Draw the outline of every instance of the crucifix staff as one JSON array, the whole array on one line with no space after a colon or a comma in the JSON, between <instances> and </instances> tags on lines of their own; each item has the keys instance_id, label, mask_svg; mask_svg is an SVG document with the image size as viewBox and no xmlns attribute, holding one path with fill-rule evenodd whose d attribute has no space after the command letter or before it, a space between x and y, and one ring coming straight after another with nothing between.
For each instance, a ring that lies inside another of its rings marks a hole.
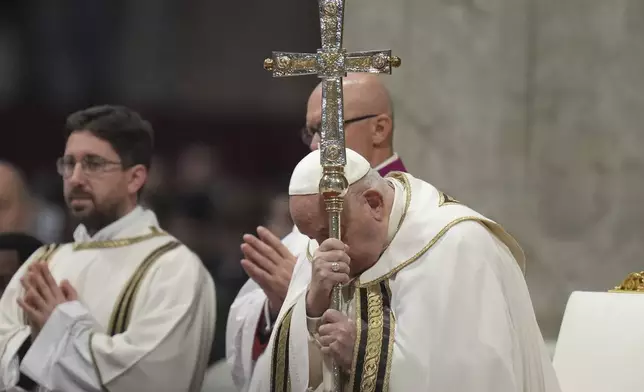
<instances>
[{"instance_id":1,"label":"crucifix staff","mask_svg":"<svg viewBox=\"0 0 644 392\"><path fill-rule=\"evenodd\" d=\"M391 50L362 51L349 53L342 47L345 0L319 0L319 12L322 48L312 53L273 52L272 57L264 60L264 68L272 73L273 77L283 77L303 75L316 75L322 79L322 115L320 133L320 163L323 168L323 175L319 185L319 193L324 196L326 210L329 218L329 238L341 239L341 214L343 207L343 199L349 185L344 174L346 158L344 124L342 79L349 72L384 73L391 74L392 69L401 65L401 59L391 55ZM340 392L342 388L340 371L336 363L327 359L325 363L324 376L324 392ZM333 291L331 301L331 308L342 311L341 286L336 286Z\"/></svg>"}]
</instances>

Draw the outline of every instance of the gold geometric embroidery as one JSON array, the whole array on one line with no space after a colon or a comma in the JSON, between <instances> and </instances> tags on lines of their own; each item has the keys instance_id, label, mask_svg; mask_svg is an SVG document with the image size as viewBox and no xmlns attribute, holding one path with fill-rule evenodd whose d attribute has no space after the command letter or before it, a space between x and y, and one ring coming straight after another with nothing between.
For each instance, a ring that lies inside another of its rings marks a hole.
<instances>
[{"instance_id":1,"label":"gold geometric embroidery","mask_svg":"<svg viewBox=\"0 0 644 392\"><path fill-rule=\"evenodd\" d=\"M93 249L99 249L123 247L131 245L153 238L168 235L167 233L153 226L150 226L151 233L133 237L121 239L81 243L73 244L73 250L75 251Z\"/></svg>"},{"instance_id":2,"label":"gold geometric embroidery","mask_svg":"<svg viewBox=\"0 0 644 392\"><path fill-rule=\"evenodd\" d=\"M382 347L383 329L383 307L382 296L379 285L373 285L367 288L367 303L368 325L367 337L365 354L363 368L363 374L360 386L360 391L367 392L375 392L376 381Z\"/></svg>"},{"instance_id":3,"label":"gold geometric embroidery","mask_svg":"<svg viewBox=\"0 0 644 392\"><path fill-rule=\"evenodd\" d=\"M349 380L348 389L353 391L368 392L388 392L394 341L395 319L391 310L391 292L387 282L381 282L365 287L356 290L356 305L355 309L356 329L356 340L354 348L354 356Z\"/></svg>"}]
</instances>

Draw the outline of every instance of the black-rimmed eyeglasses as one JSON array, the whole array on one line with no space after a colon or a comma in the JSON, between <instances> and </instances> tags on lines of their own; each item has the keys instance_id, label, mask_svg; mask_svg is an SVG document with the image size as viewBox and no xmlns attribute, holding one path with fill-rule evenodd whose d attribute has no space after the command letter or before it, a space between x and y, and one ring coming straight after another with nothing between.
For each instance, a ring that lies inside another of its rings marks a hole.
<instances>
[{"instance_id":1,"label":"black-rimmed eyeglasses","mask_svg":"<svg viewBox=\"0 0 644 392\"><path fill-rule=\"evenodd\" d=\"M80 164L81 170L84 175L93 175L102 172L108 171L110 167L114 167L116 166L121 167L123 163L108 160L102 157L94 155L87 155L77 161L73 156L67 156L61 157L57 159L56 164L58 174L64 178L68 178L72 176L77 165Z\"/></svg>"},{"instance_id":2,"label":"black-rimmed eyeglasses","mask_svg":"<svg viewBox=\"0 0 644 392\"><path fill-rule=\"evenodd\" d=\"M320 124L315 126L306 126L301 129L301 137L304 144L308 146L310 145L312 141L315 134L319 133L320 129ZM357 117L350 119L344 120L344 126L367 119L376 117L379 114L371 114Z\"/></svg>"}]
</instances>

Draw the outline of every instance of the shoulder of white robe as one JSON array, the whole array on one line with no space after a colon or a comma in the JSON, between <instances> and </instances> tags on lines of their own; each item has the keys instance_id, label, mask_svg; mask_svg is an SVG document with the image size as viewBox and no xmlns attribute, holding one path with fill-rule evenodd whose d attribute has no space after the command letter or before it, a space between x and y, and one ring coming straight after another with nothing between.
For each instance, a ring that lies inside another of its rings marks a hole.
<instances>
[{"instance_id":1,"label":"shoulder of white robe","mask_svg":"<svg viewBox=\"0 0 644 392\"><path fill-rule=\"evenodd\" d=\"M444 194L423 180L417 179L408 174L391 176L403 182L408 196L402 217L402 221L388 248L384 251L376 265L366 271L360 276L358 285L363 286L382 281L418 260L435 245L439 244L439 240L455 226L465 221L476 221L488 228L489 234L495 236L508 247L522 271L525 265L525 258L522 250L514 238L507 233L500 225L450 197L445 198Z\"/></svg>"}]
</instances>

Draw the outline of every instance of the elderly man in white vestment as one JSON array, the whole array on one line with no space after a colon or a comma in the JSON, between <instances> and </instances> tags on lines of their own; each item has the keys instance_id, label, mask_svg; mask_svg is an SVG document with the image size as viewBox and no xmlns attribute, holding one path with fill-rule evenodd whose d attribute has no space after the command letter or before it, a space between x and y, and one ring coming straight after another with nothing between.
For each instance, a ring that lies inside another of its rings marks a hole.
<instances>
[{"instance_id":1,"label":"elderly man in white vestment","mask_svg":"<svg viewBox=\"0 0 644 392\"><path fill-rule=\"evenodd\" d=\"M345 198L342 222L342 240L328 238L328 220L318 186L322 174L319 152L313 152L303 159L294 170L289 187L291 213L299 230L321 244L307 255L312 267L312 277L295 272L265 355L256 366L251 391L285 391L328 390L323 384L323 362L332 357L342 370L343 391L512 392L559 392L559 387L535 317L522 271L524 256L517 242L497 224L442 193L427 183L404 173L392 173L384 179L358 154L347 148L346 176L350 186ZM343 284L343 312L329 310L331 289L336 284Z\"/></svg>"},{"instance_id":2,"label":"elderly man in white vestment","mask_svg":"<svg viewBox=\"0 0 644 392\"><path fill-rule=\"evenodd\" d=\"M72 216L81 223L74 231L74 243L45 246L30 257L12 279L0 301L0 391L119 392L160 392L199 391L207 362L215 326L215 295L213 282L197 256L174 238L160 228L154 213L137 206L138 194L145 183L152 153L153 135L151 125L132 110L118 106L99 106L80 111L68 117L66 127L67 140L64 156L57 161L58 172L63 176L65 200Z\"/></svg>"},{"instance_id":3,"label":"elderly man in white vestment","mask_svg":"<svg viewBox=\"0 0 644 392\"><path fill-rule=\"evenodd\" d=\"M298 231L296 227L281 241L266 228L259 227L257 236L246 234L241 248L245 255L242 265L250 278L238 294L231 307L227 323L226 343L227 359L233 368L233 378L239 389L245 392L249 385L255 361L263 352L270 336L274 322L286 294L291 275L298 256L304 252L310 239ZM389 93L377 75L354 73L343 79L346 144L366 158L372 166L383 176L392 171L406 171L402 161L393 150L393 113ZM302 130L302 140L313 150L317 150L320 139L321 105L322 91L319 84L311 94L307 105L306 126ZM309 264L305 263L303 267L310 273Z\"/></svg>"}]
</instances>

